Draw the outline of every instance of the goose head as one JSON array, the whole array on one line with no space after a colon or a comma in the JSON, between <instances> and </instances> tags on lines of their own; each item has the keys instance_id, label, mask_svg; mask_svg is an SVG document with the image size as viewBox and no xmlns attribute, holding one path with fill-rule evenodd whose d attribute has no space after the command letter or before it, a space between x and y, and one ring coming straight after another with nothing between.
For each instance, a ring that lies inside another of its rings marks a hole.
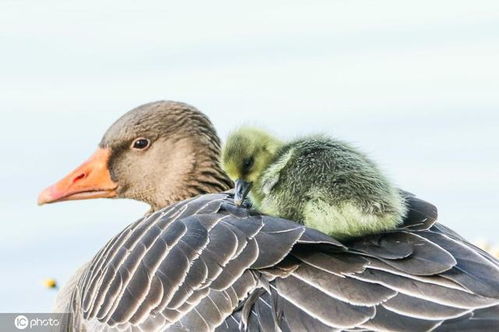
<instances>
[{"instance_id":1,"label":"goose head","mask_svg":"<svg viewBox=\"0 0 499 332\"><path fill-rule=\"evenodd\" d=\"M148 203L153 211L176 202L201 194L224 191L231 187L231 182L224 173L219 165L220 141L210 120L202 113L193 107L184 103L168 101L160 101L140 106L123 115L106 131L96 151L88 160L57 182L41 192L38 198L38 204L44 204L72 200L103 198L130 198Z\"/></svg>"},{"instance_id":2,"label":"goose head","mask_svg":"<svg viewBox=\"0 0 499 332\"><path fill-rule=\"evenodd\" d=\"M254 183L260 179L264 172L274 159L279 148L283 145L279 140L268 133L260 129L249 127L243 127L233 132L229 135L225 144L222 150L222 168L235 183L234 201L236 205L241 205L251 189Z\"/></svg>"}]
</instances>

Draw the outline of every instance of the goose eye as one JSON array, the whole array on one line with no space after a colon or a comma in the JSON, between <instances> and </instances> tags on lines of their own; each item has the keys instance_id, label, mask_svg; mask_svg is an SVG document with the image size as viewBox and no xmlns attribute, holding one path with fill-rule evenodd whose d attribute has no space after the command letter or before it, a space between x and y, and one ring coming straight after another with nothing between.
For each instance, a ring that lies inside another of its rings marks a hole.
<instances>
[{"instance_id":1,"label":"goose eye","mask_svg":"<svg viewBox=\"0 0 499 332\"><path fill-rule=\"evenodd\" d=\"M252 166L253 165L253 161L254 161L252 157L248 158L245 158L243 161L243 167L245 170L249 170Z\"/></svg>"},{"instance_id":2,"label":"goose eye","mask_svg":"<svg viewBox=\"0 0 499 332\"><path fill-rule=\"evenodd\" d=\"M138 150L143 150L149 147L150 143L150 140L145 138L137 138L132 144L132 148Z\"/></svg>"}]
</instances>

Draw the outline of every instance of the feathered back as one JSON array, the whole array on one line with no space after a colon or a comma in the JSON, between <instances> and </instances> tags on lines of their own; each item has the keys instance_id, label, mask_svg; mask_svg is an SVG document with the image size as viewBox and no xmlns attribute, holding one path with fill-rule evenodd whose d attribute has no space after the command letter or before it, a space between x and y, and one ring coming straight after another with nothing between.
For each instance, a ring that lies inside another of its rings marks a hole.
<instances>
[{"instance_id":1,"label":"feathered back","mask_svg":"<svg viewBox=\"0 0 499 332\"><path fill-rule=\"evenodd\" d=\"M222 193L202 196L181 202L157 212L132 224L111 240L95 257L80 279L68 309L74 314L69 326L90 331L132 329L139 331L162 330L235 330L292 331L305 330L322 331L360 329L407 330L455 330L458 323L461 329L480 329L497 327L499 305L499 262L434 222L437 215L435 206L408 195L410 210L403 226L396 231L343 243L288 220L265 216L233 205L231 193Z\"/></svg>"}]
</instances>

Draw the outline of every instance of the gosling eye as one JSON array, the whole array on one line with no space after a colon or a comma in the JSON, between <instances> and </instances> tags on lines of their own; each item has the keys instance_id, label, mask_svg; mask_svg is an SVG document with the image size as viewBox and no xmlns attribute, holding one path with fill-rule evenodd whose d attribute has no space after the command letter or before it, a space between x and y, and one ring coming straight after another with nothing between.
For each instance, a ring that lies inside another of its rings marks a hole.
<instances>
[{"instance_id":1,"label":"gosling eye","mask_svg":"<svg viewBox=\"0 0 499 332\"><path fill-rule=\"evenodd\" d=\"M150 140L146 138L141 137L134 140L131 146L132 149L137 150L143 150L147 149L150 145L151 144Z\"/></svg>"},{"instance_id":2,"label":"gosling eye","mask_svg":"<svg viewBox=\"0 0 499 332\"><path fill-rule=\"evenodd\" d=\"M248 157L243 160L243 167L244 171L249 171L249 170L252 166L254 161L253 157Z\"/></svg>"}]
</instances>

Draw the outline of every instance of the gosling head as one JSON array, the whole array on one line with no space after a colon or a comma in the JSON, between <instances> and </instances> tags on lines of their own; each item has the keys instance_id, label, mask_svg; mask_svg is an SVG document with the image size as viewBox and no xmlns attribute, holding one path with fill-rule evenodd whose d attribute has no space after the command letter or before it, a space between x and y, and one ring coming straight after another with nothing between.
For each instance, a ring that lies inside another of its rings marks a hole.
<instances>
[{"instance_id":1,"label":"gosling head","mask_svg":"<svg viewBox=\"0 0 499 332\"><path fill-rule=\"evenodd\" d=\"M222 150L222 167L226 173L235 183L235 194L234 201L236 205L240 206L250 191L254 183L257 182L265 170L273 160L278 149L282 144L279 140L262 130L248 127L243 127L231 133L228 138Z\"/></svg>"}]
</instances>

